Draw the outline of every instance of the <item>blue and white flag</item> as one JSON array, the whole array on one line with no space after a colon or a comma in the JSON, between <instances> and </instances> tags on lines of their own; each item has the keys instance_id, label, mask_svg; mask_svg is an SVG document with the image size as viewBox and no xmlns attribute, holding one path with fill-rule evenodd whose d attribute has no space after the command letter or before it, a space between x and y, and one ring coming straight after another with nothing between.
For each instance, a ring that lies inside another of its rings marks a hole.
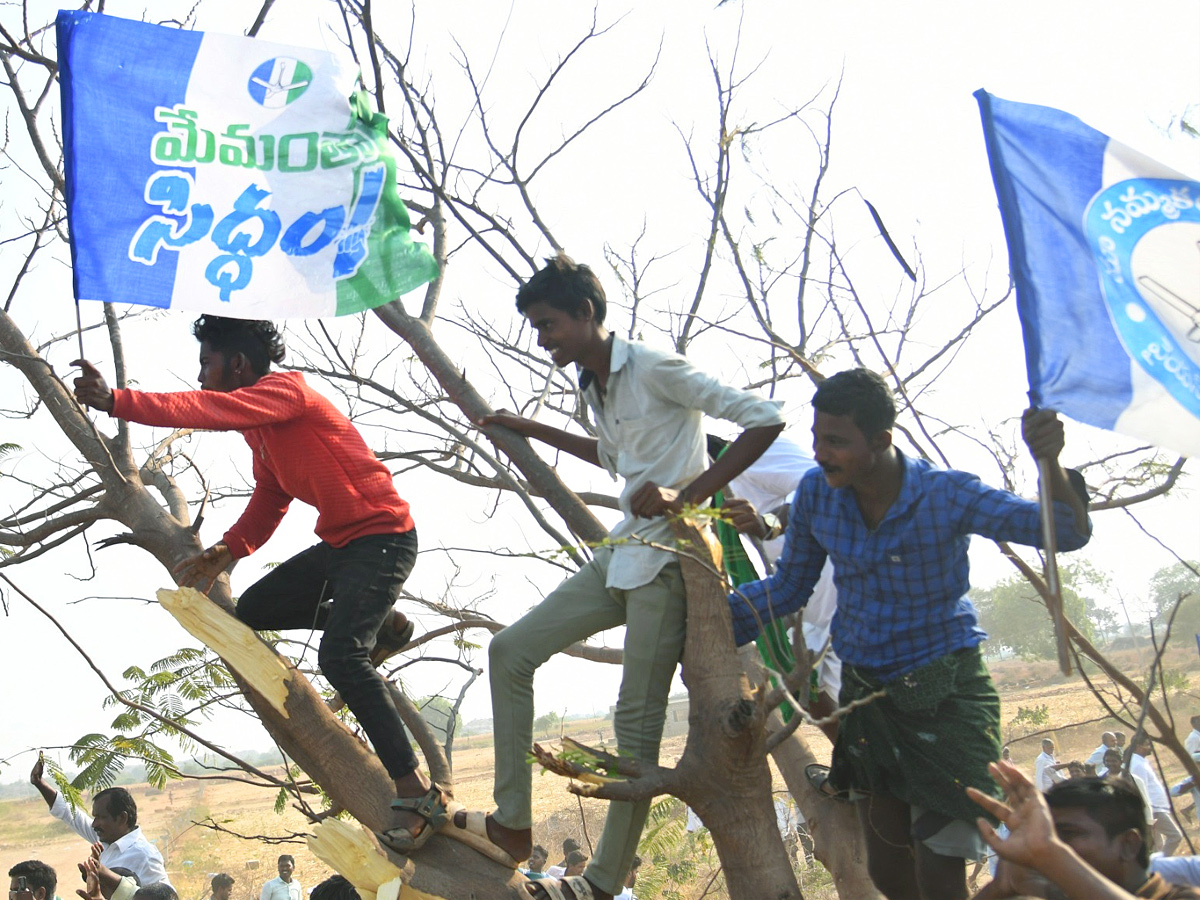
<instances>
[{"instance_id":1,"label":"blue and white flag","mask_svg":"<svg viewBox=\"0 0 1200 900\"><path fill-rule=\"evenodd\" d=\"M1101 134L1074 117L1055 109L1005 101L980 90L975 94L980 106L992 171L1004 224L1025 344L1031 400L1035 405L1055 409L1083 422L1128 434L1186 455L1200 456L1200 184Z\"/></svg>"},{"instance_id":2,"label":"blue and white flag","mask_svg":"<svg viewBox=\"0 0 1200 900\"><path fill-rule=\"evenodd\" d=\"M368 111L363 94L355 94L355 75L334 54L246 38L179 30L85 12L61 11L56 21L64 126L65 172L76 298L186 309L250 319L331 316L357 312L383 304L437 277L437 265L426 247L411 240L408 213L397 194L385 118Z\"/></svg>"}]
</instances>

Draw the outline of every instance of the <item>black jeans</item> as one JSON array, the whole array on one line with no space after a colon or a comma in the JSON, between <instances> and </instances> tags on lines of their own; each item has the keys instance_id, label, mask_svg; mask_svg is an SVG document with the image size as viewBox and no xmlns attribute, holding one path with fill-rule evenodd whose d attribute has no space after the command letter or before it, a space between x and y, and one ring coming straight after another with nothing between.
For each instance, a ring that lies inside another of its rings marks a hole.
<instances>
[{"instance_id":1,"label":"black jeans","mask_svg":"<svg viewBox=\"0 0 1200 900\"><path fill-rule=\"evenodd\" d=\"M413 772L419 765L382 676L372 667L369 656L376 642L376 634L390 612L418 556L416 529L400 534L367 535L336 549L323 541L282 563L242 594L237 605L237 617L255 630L315 629L324 631L317 658L326 679L340 694L368 736L390 776L396 780Z\"/></svg>"}]
</instances>

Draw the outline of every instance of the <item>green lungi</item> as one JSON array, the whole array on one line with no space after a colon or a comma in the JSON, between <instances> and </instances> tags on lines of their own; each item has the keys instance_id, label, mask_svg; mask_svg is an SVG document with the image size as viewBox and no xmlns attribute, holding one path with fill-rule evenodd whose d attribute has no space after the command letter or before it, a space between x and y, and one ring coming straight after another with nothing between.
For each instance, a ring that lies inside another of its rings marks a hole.
<instances>
[{"instance_id":1,"label":"green lungi","mask_svg":"<svg viewBox=\"0 0 1200 900\"><path fill-rule=\"evenodd\" d=\"M964 794L970 785L987 794L1002 798L986 767L1000 756L1000 701L978 647L956 651L885 684L870 675L869 671L844 663L840 704L844 706L883 688L888 694L852 711L840 721L829 783L839 790L887 794L913 806L971 823L985 812Z\"/></svg>"}]
</instances>

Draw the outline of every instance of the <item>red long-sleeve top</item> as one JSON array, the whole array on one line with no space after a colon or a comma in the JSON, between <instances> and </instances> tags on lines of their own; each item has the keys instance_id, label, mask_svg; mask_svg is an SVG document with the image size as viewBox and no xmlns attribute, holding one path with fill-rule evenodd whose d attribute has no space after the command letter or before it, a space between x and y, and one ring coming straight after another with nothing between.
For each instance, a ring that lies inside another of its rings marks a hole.
<instances>
[{"instance_id":1,"label":"red long-sleeve top","mask_svg":"<svg viewBox=\"0 0 1200 900\"><path fill-rule=\"evenodd\" d=\"M207 391L156 393L114 389L113 417L153 426L240 431L252 450L255 487L249 503L236 524L223 537L234 559L250 555L272 535L294 497L315 507L320 514L314 531L324 541L337 548L365 535L409 532L414 526L407 503L397 495L389 470L376 458L352 423L332 403L309 387L299 372L270 372L252 385L229 392Z\"/></svg>"}]
</instances>

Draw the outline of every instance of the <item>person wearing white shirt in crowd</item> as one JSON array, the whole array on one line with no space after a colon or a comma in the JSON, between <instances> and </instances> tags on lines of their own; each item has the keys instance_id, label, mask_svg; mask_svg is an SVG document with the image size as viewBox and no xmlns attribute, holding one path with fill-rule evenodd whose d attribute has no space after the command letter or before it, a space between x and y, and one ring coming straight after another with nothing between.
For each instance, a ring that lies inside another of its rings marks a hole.
<instances>
[{"instance_id":1,"label":"person wearing white shirt in crowd","mask_svg":"<svg viewBox=\"0 0 1200 900\"><path fill-rule=\"evenodd\" d=\"M141 886L162 882L169 884L162 856L158 849L146 839L137 823L137 804L125 788L110 788L99 792L93 797L91 817L81 810L72 808L57 790L44 779L44 761L40 755L30 774L30 783L42 794L52 814L68 825L91 844L98 842L103 846L98 861L110 869L125 868L134 872Z\"/></svg>"},{"instance_id":2,"label":"person wearing white shirt in crowd","mask_svg":"<svg viewBox=\"0 0 1200 900\"><path fill-rule=\"evenodd\" d=\"M292 877L295 866L294 856L284 854L279 857L277 863L278 877L264 883L260 896L260 900L302 900L302 890L300 882Z\"/></svg>"},{"instance_id":3,"label":"person wearing white shirt in crowd","mask_svg":"<svg viewBox=\"0 0 1200 900\"><path fill-rule=\"evenodd\" d=\"M1133 780L1143 800L1145 817L1148 824L1154 822L1154 812L1150 801L1146 782L1139 776L1127 771L1123 771L1123 759L1120 751L1114 747L1106 752L1103 762L1106 772L1106 777L1122 777Z\"/></svg>"},{"instance_id":4,"label":"person wearing white shirt in crowd","mask_svg":"<svg viewBox=\"0 0 1200 900\"><path fill-rule=\"evenodd\" d=\"M1152 824L1156 843L1160 837L1163 841L1162 854L1169 857L1182 841L1183 836L1171 813L1169 797L1165 788L1156 771L1146 758L1152 751L1152 742L1146 734L1135 737L1132 754L1129 764L1129 772L1143 779L1154 816Z\"/></svg>"},{"instance_id":5,"label":"person wearing white shirt in crowd","mask_svg":"<svg viewBox=\"0 0 1200 900\"><path fill-rule=\"evenodd\" d=\"M1035 777L1034 782L1037 788L1043 792L1047 790L1054 784L1064 780L1066 776L1061 774L1060 769L1067 768L1068 764L1058 764L1054 755L1055 747L1054 742L1050 739L1043 739L1042 744L1042 752L1035 760Z\"/></svg>"},{"instance_id":6,"label":"person wearing white shirt in crowd","mask_svg":"<svg viewBox=\"0 0 1200 900\"><path fill-rule=\"evenodd\" d=\"M1088 756L1084 763L1094 766L1097 777L1105 775L1105 766L1103 761L1106 751L1116 747L1116 740L1115 735L1111 732L1104 732L1101 736L1101 745Z\"/></svg>"}]
</instances>

